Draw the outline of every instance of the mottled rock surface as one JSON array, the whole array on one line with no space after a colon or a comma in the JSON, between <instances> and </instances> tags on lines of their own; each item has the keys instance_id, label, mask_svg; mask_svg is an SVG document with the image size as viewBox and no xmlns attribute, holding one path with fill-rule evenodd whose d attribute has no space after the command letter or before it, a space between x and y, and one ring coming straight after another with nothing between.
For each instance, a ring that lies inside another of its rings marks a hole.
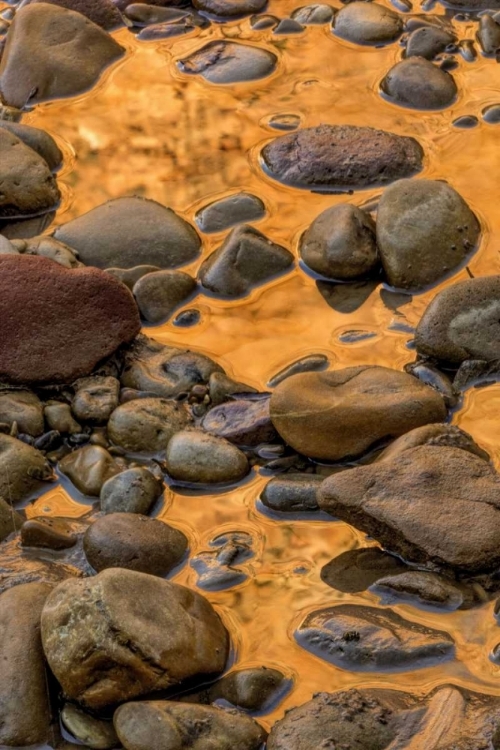
<instances>
[{"instance_id":1,"label":"mottled rock surface","mask_svg":"<svg viewBox=\"0 0 500 750\"><path fill-rule=\"evenodd\" d=\"M169 442L166 454L166 467L169 474L173 479L191 483L213 484L239 481L248 473L249 467L245 454L230 442L222 438L205 433L200 430L184 430L175 434Z\"/></svg>"},{"instance_id":2,"label":"mottled rock surface","mask_svg":"<svg viewBox=\"0 0 500 750\"><path fill-rule=\"evenodd\" d=\"M399 37L403 30L403 20L396 12L384 6L374 2L369 3L356 1L344 6L336 15L334 21L334 33L344 39L357 44L377 45L393 41Z\"/></svg>"},{"instance_id":3,"label":"mottled rock surface","mask_svg":"<svg viewBox=\"0 0 500 750\"><path fill-rule=\"evenodd\" d=\"M452 75L423 57L412 56L396 64L387 74L380 85L385 93L394 103L414 108L427 110L442 109L451 105L457 96L457 86Z\"/></svg>"},{"instance_id":4,"label":"mottled rock surface","mask_svg":"<svg viewBox=\"0 0 500 750\"><path fill-rule=\"evenodd\" d=\"M210 42L197 51L179 62L179 67L184 73L200 75L212 84L227 84L257 80L270 75L275 69L277 62L277 57L270 51L253 46L224 40Z\"/></svg>"},{"instance_id":5,"label":"mottled rock surface","mask_svg":"<svg viewBox=\"0 0 500 750\"><path fill-rule=\"evenodd\" d=\"M23 124L4 120L0 120L0 128L6 130L21 140L27 146L39 154L46 162L50 170L54 170L61 166L63 159L63 155L56 142L50 134L38 128Z\"/></svg>"},{"instance_id":6,"label":"mottled rock surface","mask_svg":"<svg viewBox=\"0 0 500 750\"><path fill-rule=\"evenodd\" d=\"M111 415L108 424L108 435L113 442L129 451L147 451L154 452L166 449L169 442L175 434L186 427L192 420L184 404L159 398L143 398L132 400L120 405Z\"/></svg>"},{"instance_id":7,"label":"mottled rock surface","mask_svg":"<svg viewBox=\"0 0 500 750\"><path fill-rule=\"evenodd\" d=\"M43 481L52 480L54 475L51 466L40 451L11 436L0 434L0 494L8 503L12 504L25 499L38 488Z\"/></svg>"}]
</instances>

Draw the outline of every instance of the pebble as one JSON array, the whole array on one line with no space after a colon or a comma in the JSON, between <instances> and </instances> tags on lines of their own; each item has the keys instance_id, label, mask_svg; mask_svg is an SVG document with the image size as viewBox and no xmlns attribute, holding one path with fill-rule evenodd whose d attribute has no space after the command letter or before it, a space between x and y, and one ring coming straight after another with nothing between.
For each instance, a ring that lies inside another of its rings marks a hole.
<instances>
[{"instance_id":1,"label":"pebble","mask_svg":"<svg viewBox=\"0 0 500 750\"><path fill-rule=\"evenodd\" d=\"M48 402L44 408L44 415L48 425L52 429L60 433L75 434L81 433L82 429L81 425L75 420L72 414L70 404L59 402Z\"/></svg>"},{"instance_id":2,"label":"pebble","mask_svg":"<svg viewBox=\"0 0 500 750\"><path fill-rule=\"evenodd\" d=\"M291 131L295 130L300 127L301 122L301 118L299 115L291 114L278 114L270 117L268 121L268 125L276 130Z\"/></svg>"},{"instance_id":3,"label":"pebble","mask_svg":"<svg viewBox=\"0 0 500 750\"><path fill-rule=\"evenodd\" d=\"M190 327L196 325L200 322L201 318L201 312L194 308L184 310L178 313L173 320L173 325L180 327Z\"/></svg>"},{"instance_id":4,"label":"pebble","mask_svg":"<svg viewBox=\"0 0 500 750\"><path fill-rule=\"evenodd\" d=\"M334 19L334 33L341 38L353 43L371 45L378 45L392 42L400 36L403 30L403 20L397 13L375 2L363 2L355 1L343 6Z\"/></svg>"},{"instance_id":5,"label":"pebble","mask_svg":"<svg viewBox=\"0 0 500 750\"><path fill-rule=\"evenodd\" d=\"M320 572L321 580L330 587L342 592L352 594L364 591L382 578L389 577L395 577L406 572L409 567L399 558L389 554L377 547L359 548L348 550L333 558L330 562L323 566Z\"/></svg>"},{"instance_id":6,"label":"pebble","mask_svg":"<svg viewBox=\"0 0 500 750\"><path fill-rule=\"evenodd\" d=\"M487 107L482 110L482 114L483 120L489 124L500 124L500 104L495 104Z\"/></svg>"},{"instance_id":7,"label":"pebble","mask_svg":"<svg viewBox=\"0 0 500 750\"><path fill-rule=\"evenodd\" d=\"M59 468L79 491L85 495L99 497L102 486L109 478L119 473L124 467L105 449L97 445L87 445L65 456L59 463Z\"/></svg>"},{"instance_id":8,"label":"pebble","mask_svg":"<svg viewBox=\"0 0 500 750\"><path fill-rule=\"evenodd\" d=\"M336 10L333 6L326 4L310 4L312 5L303 6L296 9L292 12L292 18L296 20L301 24L306 25L320 25L332 22Z\"/></svg>"},{"instance_id":9,"label":"pebble","mask_svg":"<svg viewBox=\"0 0 500 750\"><path fill-rule=\"evenodd\" d=\"M104 514L129 513L147 514L163 492L163 484L147 468L135 467L113 476L102 485L100 492L100 507Z\"/></svg>"},{"instance_id":10,"label":"pebble","mask_svg":"<svg viewBox=\"0 0 500 750\"><path fill-rule=\"evenodd\" d=\"M195 693L191 693L180 699L184 702L193 703L210 704L221 701L243 710L251 712L264 711L278 699L282 697L285 691L291 687L291 683L282 672L272 668L260 667L234 670L205 689Z\"/></svg>"},{"instance_id":11,"label":"pebble","mask_svg":"<svg viewBox=\"0 0 500 750\"><path fill-rule=\"evenodd\" d=\"M280 19L278 17L268 14L259 14L257 15L253 15L250 19L252 29L257 30L261 30L274 28L278 24Z\"/></svg>"},{"instance_id":12,"label":"pebble","mask_svg":"<svg viewBox=\"0 0 500 750\"><path fill-rule=\"evenodd\" d=\"M454 102L457 96L457 86L451 74L422 57L409 57L393 66L381 83L381 90L396 104L417 109L429 110L446 108Z\"/></svg>"},{"instance_id":13,"label":"pebble","mask_svg":"<svg viewBox=\"0 0 500 750\"><path fill-rule=\"evenodd\" d=\"M267 0L193 0L194 7L201 11L208 13L215 16L232 18L257 13L264 9L267 4Z\"/></svg>"},{"instance_id":14,"label":"pebble","mask_svg":"<svg viewBox=\"0 0 500 750\"><path fill-rule=\"evenodd\" d=\"M61 719L64 726L79 742L92 750L112 750L118 747L119 741L113 726L112 722L98 719L90 714L83 711L73 704L66 703L61 712Z\"/></svg>"},{"instance_id":15,"label":"pebble","mask_svg":"<svg viewBox=\"0 0 500 750\"><path fill-rule=\"evenodd\" d=\"M133 2L124 10L124 16L131 21L136 26L143 26L154 25L166 22L178 20L188 15L188 11L172 7L167 7L157 6L150 4Z\"/></svg>"},{"instance_id":16,"label":"pebble","mask_svg":"<svg viewBox=\"0 0 500 750\"><path fill-rule=\"evenodd\" d=\"M430 60L434 59L437 55L446 50L448 46L453 44L456 40L455 36L450 32L441 28L430 26L423 26L412 31L407 39L406 48L406 57L408 58L416 56Z\"/></svg>"},{"instance_id":17,"label":"pebble","mask_svg":"<svg viewBox=\"0 0 500 750\"><path fill-rule=\"evenodd\" d=\"M272 478L266 485L260 496L262 503L268 508L274 511L290 513L315 512L319 510L317 499L317 491L323 479L322 475L289 473L282 476Z\"/></svg>"},{"instance_id":18,"label":"pebble","mask_svg":"<svg viewBox=\"0 0 500 750\"><path fill-rule=\"evenodd\" d=\"M265 217L266 211L263 201L253 194L245 192L239 192L208 204L199 210L195 216L195 220L200 230L205 233L212 233L221 232L235 225L252 221L257 221Z\"/></svg>"},{"instance_id":19,"label":"pebble","mask_svg":"<svg viewBox=\"0 0 500 750\"><path fill-rule=\"evenodd\" d=\"M273 30L273 34L279 35L283 35L296 34L304 32L305 30L304 26L295 19L293 18L283 18Z\"/></svg>"},{"instance_id":20,"label":"pebble","mask_svg":"<svg viewBox=\"0 0 500 750\"><path fill-rule=\"evenodd\" d=\"M78 379L73 385L75 392L71 405L71 409L76 417L83 422L89 421L101 424L106 422L117 407L119 402L120 383L116 378L103 376L92 376Z\"/></svg>"},{"instance_id":21,"label":"pebble","mask_svg":"<svg viewBox=\"0 0 500 750\"><path fill-rule=\"evenodd\" d=\"M108 436L112 442L128 451L135 452L157 452L166 449L169 442L175 434L187 427L192 421L186 406L175 401L153 397L148 397L129 401L119 406L111 415L108 422Z\"/></svg>"},{"instance_id":22,"label":"pebble","mask_svg":"<svg viewBox=\"0 0 500 750\"><path fill-rule=\"evenodd\" d=\"M45 2L82 14L94 23L108 31L115 29L123 24L121 15L112 0L23 0L23 7L29 4Z\"/></svg>"},{"instance_id":23,"label":"pebble","mask_svg":"<svg viewBox=\"0 0 500 750\"><path fill-rule=\"evenodd\" d=\"M133 292L141 314L142 318L148 322L155 324L161 323L169 318L179 306L187 302L196 288L196 281L188 273L162 270L144 275L134 285Z\"/></svg>"},{"instance_id":24,"label":"pebble","mask_svg":"<svg viewBox=\"0 0 500 750\"><path fill-rule=\"evenodd\" d=\"M485 55L495 55L500 48L500 23L496 22L489 14L483 14L479 20L479 28L477 32L477 38Z\"/></svg>"},{"instance_id":25,"label":"pebble","mask_svg":"<svg viewBox=\"0 0 500 750\"><path fill-rule=\"evenodd\" d=\"M161 270L158 266L154 266L145 264L147 265L140 265L129 268L107 268L105 270L123 283L132 291L137 281L147 274Z\"/></svg>"},{"instance_id":26,"label":"pebble","mask_svg":"<svg viewBox=\"0 0 500 750\"><path fill-rule=\"evenodd\" d=\"M229 41L222 40L210 42L178 63L180 69L183 73L200 75L210 83L219 84L227 84L257 80L269 75L275 70L277 63L277 56L265 49Z\"/></svg>"},{"instance_id":27,"label":"pebble","mask_svg":"<svg viewBox=\"0 0 500 750\"><path fill-rule=\"evenodd\" d=\"M382 577L371 587L371 591L380 596L382 604L398 604L405 602L448 611L457 609L463 604L463 596L461 590L448 581L431 572L413 571Z\"/></svg>"},{"instance_id":28,"label":"pebble","mask_svg":"<svg viewBox=\"0 0 500 750\"><path fill-rule=\"evenodd\" d=\"M252 400L237 399L216 406L209 411L203 419L201 425L204 431L216 436L224 438L235 445L246 446L256 446L262 443L271 442L276 438L276 433L270 417L269 404L269 397L264 399Z\"/></svg>"},{"instance_id":29,"label":"pebble","mask_svg":"<svg viewBox=\"0 0 500 750\"><path fill-rule=\"evenodd\" d=\"M470 129L477 126L480 123L477 117L473 115L465 115L457 118L451 123L455 127L465 129Z\"/></svg>"},{"instance_id":30,"label":"pebble","mask_svg":"<svg viewBox=\"0 0 500 750\"><path fill-rule=\"evenodd\" d=\"M140 41L149 41L160 40L179 36L190 33L201 27L202 28L209 26L209 22L200 15L189 14L184 17L177 20L165 22L160 24L149 26L141 30L137 37Z\"/></svg>"},{"instance_id":31,"label":"pebble","mask_svg":"<svg viewBox=\"0 0 500 750\"><path fill-rule=\"evenodd\" d=\"M0 390L0 421L12 427L15 422L19 432L28 434L35 437L41 435L44 430L44 415L43 406L37 395L31 391L25 390Z\"/></svg>"},{"instance_id":32,"label":"pebble","mask_svg":"<svg viewBox=\"0 0 500 750\"><path fill-rule=\"evenodd\" d=\"M22 526L24 522L24 518L18 513L0 496L0 542L3 542L10 534L19 530Z\"/></svg>"},{"instance_id":33,"label":"pebble","mask_svg":"<svg viewBox=\"0 0 500 750\"><path fill-rule=\"evenodd\" d=\"M21 530L21 545L24 547L32 547L45 548L55 550L61 550L73 547L77 542L77 537L74 533L70 522L60 518L46 517L42 516L40 517L30 518L25 521Z\"/></svg>"},{"instance_id":34,"label":"pebble","mask_svg":"<svg viewBox=\"0 0 500 750\"><path fill-rule=\"evenodd\" d=\"M291 363L274 375L268 382L268 387L274 388L290 376L305 372L320 371L326 369L329 364L329 360L327 356L322 354L311 354L303 357Z\"/></svg>"},{"instance_id":35,"label":"pebble","mask_svg":"<svg viewBox=\"0 0 500 750\"><path fill-rule=\"evenodd\" d=\"M172 479L195 484L212 484L236 482L242 479L249 471L248 461L244 453L225 439L213 436L198 430L184 430L175 434L168 444L166 455L166 466L168 473Z\"/></svg>"},{"instance_id":36,"label":"pebble","mask_svg":"<svg viewBox=\"0 0 500 750\"><path fill-rule=\"evenodd\" d=\"M9 504L14 504L29 497L35 490L40 488L42 482L51 481L54 475L50 465L41 452L19 440L8 435L0 434L0 497L4 498Z\"/></svg>"},{"instance_id":37,"label":"pebble","mask_svg":"<svg viewBox=\"0 0 500 750\"><path fill-rule=\"evenodd\" d=\"M14 122L4 120L0 120L0 128L8 131L37 153L42 157L51 171L57 170L62 165L63 159L63 155L56 142L47 132L38 128Z\"/></svg>"},{"instance_id":38,"label":"pebble","mask_svg":"<svg viewBox=\"0 0 500 750\"><path fill-rule=\"evenodd\" d=\"M210 375L209 382L209 395L212 406L216 406L231 399L231 397L243 394L256 393L256 389L244 383L238 382L233 380L221 372L214 372Z\"/></svg>"}]
</instances>

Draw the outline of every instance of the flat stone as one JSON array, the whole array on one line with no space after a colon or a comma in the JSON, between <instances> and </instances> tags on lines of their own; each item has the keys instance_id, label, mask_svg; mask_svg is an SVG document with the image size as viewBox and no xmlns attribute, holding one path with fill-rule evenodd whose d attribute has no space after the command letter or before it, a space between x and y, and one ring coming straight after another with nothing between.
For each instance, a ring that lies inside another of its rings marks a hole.
<instances>
[{"instance_id":1,"label":"flat stone","mask_svg":"<svg viewBox=\"0 0 500 750\"><path fill-rule=\"evenodd\" d=\"M120 383L116 378L108 376L93 376L85 378L81 378L74 383L75 394L71 404L72 410L76 417L82 421L90 421L98 423L103 423L107 421L114 410L118 407L119 399Z\"/></svg>"},{"instance_id":2,"label":"flat stone","mask_svg":"<svg viewBox=\"0 0 500 750\"><path fill-rule=\"evenodd\" d=\"M17 531L23 526L24 518L18 513L0 496L0 542L7 538L10 534Z\"/></svg>"},{"instance_id":3,"label":"flat stone","mask_svg":"<svg viewBox=\"0 0 500 750\"><path fill-rule=\"evenodd\" d=\"M205 233L214 233L223 231L235 225L253 221L257 221L265 216L266 212L265 206L261 199L254 195L246 192L240 192L207 204L197 212L195 219L199 229Z\"/></svg>"},{"instance_id":4,"label":"flat stone","mask_svg":"<svg viewBox=\"0 0 500 750\"><path fill-rule=\"evenodd\" d=\"M337 10L332 6L328 4L310 4L312 5L303 6L296 9L292 12L291 17L304 25L321 25L331 22Z\"/></svg>"},{"instance_id":5,"label":"flat stone","mask_svg":"<svg viewBox=\"0 0 500 750\"><path fill-rule=\"evenodd\" d=\"M115 731L113 725L110 721L103 721L81 710L71 703L66 703L61 712L61 720L66 729L78 740L88 748L95 750L112 750L119 746L119 741Z\"/></svg>"},{"instance_id":6,"label":"flat stone","mask_svg":"<svg viewBox=\"0 0 500 750\"><path fill-rule=\"evenodd\" d=\"M447 47L455 42L455 38L453 34L447 30L431 26L423 26L411 32L408 38L406 46L406 56L407 58L416 56L431 60L441 53L445 51Z\"/></svg>"},{"instance_id":7,"label":"flat stone","mask_svg":"<svg viewBox=\"0 0 500 750\"><path fill-rule=\"evenodd\" d=\"M381 87L385 94L396 104L413 108L427 110L442 109L451 105L457 97L457 86L451 74L424 58L423 57L409 57L398 63L390 70L381 83Z\"/></svg>"},{"instance_id":8,"label":"flat stone","mask_svg":"<svg viewBox=\"0 0 500 750\"><path fill-rule=\"evenodd\" d=\"M97 445L86 445L64 457L59 463L59 470L66 475L79 491L88 496L99 496L103 485L108 479L122 471L124 467L105 449Z\"/></svg>"},{"instance_id":9,"label":"flat stone","mask_svg":"<svg viewBox=\"0 0 500 750\"><path fill-rule=\"evenodd\" d=\"M44 417L43 406L37 395L29 390L0 390L0 422L7 424L11 426L16 422L19 433L25 433L36 437L42 434L44 430Z\"/></svg>"},{"instance_id":10,"label":"flat stone","mask_svg":"<svg viewBox=\"0 0 500 750\"><path fill-rule=\"evenodd\" d=\"M291 513L319 511L316 494L323 479L320 475L308 474L286 474L282 476L273 477L266 485L260 496L261 501L265 506L274 511Z\"/></svg>"},{"instance_id":11,"label":"flat stone","mask_svg":"<svg viewBox=\"0 0 500 750\"><path fill-rule=\"evenodd\" d=\"M39 488L42 482L52 480L54 476L51 466L40 451L11 436L0 434L0 494L9 504L14 504L29 497L35 490Z\"/></svg>"},{"instance_id":12,"label":"flat stone","mask_svg":"<svg viewBox=\"0 0 500 750\"><path fill-rule=\"evenodd\" d=\"M107 426L109 438L116 444L129 451L138 452L142 451L157 452L166 449L169 442L174 435L189 425L192 421L191 417L184 404L164 399L151 397L132 400L120 405L111 415Z\"/></svg>"},{"instance_id":13,"label":"flat stone","mask_svg":"<svg viewBox=\"0 0 500 750\"><path fill-rule=\"evenodd\" d=\"M63 159L63 155L54 139L48 133L41 129L19 123L4 120L0 120L0 127L6 130L18 138L27 146L39 154L46 162L50 170L56 170L62 165Z\"/></svg>"},{"instance_id":14,"label":"flat stone","mask_svg":"<svg viewBox=\"0 0 500 750\"><path fill-rule=\"evenodd\" d=\"M384 6L374 2L360 2L356 1L342 7L335 17L334 22L334 34L346 40L357 44L378 45L394 41L400 36L403 30L403 20L397 13Z\"/></svg>"},{"instance_id":15,"label":"flat stone","mask_svg":"<svg viewBox=\"0 0 500 750\"><path fill-rule=\"evenodd\" d=\"M225 439L213 436L198 430L184 430L175 434L168 444L166 455L166 465L168 473L173 479L190 483L212 484L236 482L242 479L249 471L248 461L244 453Z\"/></svg>"},{"instance_id":16,"label":"flat stone","mask_svg":"<svg viewBox=\"0 0 500 750\"><path fill-rule=\"evenodd\" d=\"M463 595L459 588L455 586L450 582L434 573L421 571L410 570L403 573L381 577L370 589L379 596L383 604L397 604L407 601L442 610L455 610L463 604Z\"/></svg>"},{"instance_id":17,"label":"flat stone","mask_svg":"<svg viewBox=\"0 0 500 750\"><path fill-rule=\"evenodd\" d=\"M325 190L356 189L386 184L418 172L422 169L423 150L416 140L372 128L347 125L321 125L311 128L301 129L277 138L266 145L262 151L263 166L272 178L293 186L311 190ZM344 10L355 4L370 6L375 3L350 3Z\"/></svg>"},{"instance_id":18,"label":"flat stone","mask_svg":"<svg viewBox=\"0 0 500 750\"><path fill-rule=\"evenodd\" d=\"M187 273L163 270L143 275L133 287L133 292L141 314L142 318L148 322L156 324L169 319L177 308L188 300L196 288L196 280Z\"/></svg>"},{"instance_id":19,"label":"flat stone","mask_svg":"<svg viewBox=\"0 0 500 750\"><path fill-rule=\"evenodd\" d=\"M250 446L256 446L262 443L274 441L276 433L270 417L269 404L269 398L254 400L238 399L222 404L211 409L202 420L202 426L205 431L213 435L224 438L237 445Z\"/></svg>"},{"instance_id":20,"label":"flat stone","mask_svg":"<svg viewBox=\"0 0 500 750\"><path fill-rule=\"evenodd\" d=\"M322 581L331 587L345 593L356 593L364 591L381 578L392 576L395 577L406 572L409 567L397 557L389 554L377 547L359 548L346 551L334 558L321 569L320 574Z\"/></svg>"},{"instance_id":21,"label":"flat stone","mask_svg":"<svg viewBox=\"0 0 500 750\"><path fill-rule=\"evenodd\" d=\"M278 698L282 696L287 688L291 688L291 681L286 679L285 675L276 669L263 667L255 667L235 670L218 680L207 688L180 698L182 702L208 704L221 700L241 709L252 712L263 711Z\"/></svg>"},{"instance_id":22,"label":"flat stone","mask_svg":"<svg viewBox=\"0 0 500 750\"><path fill-rule=\"evenodd\" d=\"M0 336L2 343L0 354L0 378L17 383L69 382L81 376L88 375L99 362L110 355L121 345L132 340L140 330L140 320L133 297L123 284L97 269L85 268L68 270L48 259L35 256L0 255Z\"/></svg>"},{"instance_id":23,"label":"flat stone","mask_svg":"<svg viewBox=\"0 0 500 750\"><path fill-rule=\"evenodd\" d=\"M127 470L108 479L103 485L100 492L100 499L101 509L105 514L121 512L147 514L155 502L163 492L163 484L147 469L140 467L136 467Z\"/></svg>"},{"instance_id":24,"label":"flat stone","mask_svg":"<svg viewBox=\"0 0 500 750\"><path fill-rule=\"evenodd\" d=\"M277 63L277 56L265 49L229 41L223 40L210 42L186 58L180 60L178 64L181 71L190 74L200 75L208 81L215 84L227 84L257 80L268 76L275 70Z\"/></svg>"},{"instance_id":25,"label":"flat stone","mask_svg":"<svg viewBox=\"0 0 500 750\"><path fill-rule=\"evenodd\" d=\"M96 207L87 213L57 228L54 237L78 251L80 259L84 264L105 268L130 268L140 265L151 265L161 268L172 268L189 263L196 259L200 252L200 240L194 228L172 210L154 201L137 197L125 197L115 199Z\"/></svg>"},{"instance_id":26,"label":"flat stone","mask_svg":"<svg viewBox=\"0 0 500 750\"><path fill-rule=\"evenodd\" d=\"M21 530L21 543L23 547L32 547L45 548L55 550L61 550L73 547L77 542L77 537L73 532L71 524L63 518L41 517L30 518L26 520Z\"/></svg>"},{"instance_id":27,"label":"flat stone","mask_svg":"<svg viewBox=\"0 0 500 750\"><path fill-rule=\"evenodd\" d=\"M122 18L115 4L110 0L24 0L23 7L29 4L46 2L82 14L95 24L107 30L112 30L123 24Z\"/></svg>"},{"instance_id":28,"label":"flat stone","mask_svg":"<svg viewBox=\"0 0 500 750\"><path fill-rule=\"evenodd\" d=\"M193 0L194 7L201 11L220 17L235 17L257 13L264 9L267 4L267 0Z\"/></svg>"},{"instance_id":29,"label":"flat stone","mask_svg":"<svg viewBox=\"0 0 500 750\"><path fill-rule=\"evenodd\" d=\"M123 55L124 50L108 33L81 14L49 3L40 2L28 5L18 10L8 32L6 45L0 63L0 91L5 103L21 108L25 106L61 97L74 96L85 91L94 85L106 67ZM24 54L29 47L30 55Z\"/></svg>"}]
</instances>

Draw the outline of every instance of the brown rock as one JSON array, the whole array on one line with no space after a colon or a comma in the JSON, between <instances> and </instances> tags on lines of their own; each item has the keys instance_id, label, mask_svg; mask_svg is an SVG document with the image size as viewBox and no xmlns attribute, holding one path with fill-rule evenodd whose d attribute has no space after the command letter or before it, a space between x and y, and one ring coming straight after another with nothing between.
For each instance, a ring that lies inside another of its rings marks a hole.
<instances>
[{"instance_id":1,"label":"brown rock","mask_svg":"<svg viewBox=\"0 0 500 750\"><path fill-rule=\"evenodd\" d=\"M0 120L0 127L11 133L22 141L27 146L39 154L47 163L50 170L55 170L61 166L63 159L63 155L54 139L45 131L37 128L19 123Z\"/></svg>"},{"instance_id":2,"label":"brown rock","mask_svg":"<svg viewBox=\"0 0 500 750\"><path fill-rule=\"evenodd\" d=\"M112 0L30 0L24 1L23 6L29 4L36 4L44 2L77 12L84 15L95 24L107 30L110 30L122 25L123 21L121 15Z\"/></svg>"},{"instance_id":3,"label":"brown rock","mask_svg":"<svg viewBox=\"0 0 500 750\"><path fill-rule=\"evenodd\" d=\"M93 268L67 269L45 258L34 256L5 255L0 257L0 338L2 342L0 353L0 377L11 382L69 382L81 376L88 375L101 360L110 355L121 345L132 340L141 328L137 309L129 290L110 275Z\"/></svg>"},{"instance_id":4,"label":"brown rock","mask_svg":"<svg viewBox=\"0 0 500 750\"><path fill-rule=\"evenodd\" d=\"M42 453L24 442L8 435L0 434L0 496L10 503L14 504L29 497L39 486L41 482L52 480L54 475L51 466Z\"/></svg>"},{"instance_id":5,"label":"brown rock","mask_svg":"<svg viewBox=\"0 0 500 750\"><path fill-rule=\"evenodd\" d=\"M103 447L96 445L87 445L63 457L59 464L60 471L66 475L79 491L88 496L99 496L103 484L110 478L123 471L124 467Z\"/></svg>"},{"instance_id":6,"label":"brown rock","mask_svg":"<svg viewBox=\"0 0 500 750\"><path fill-rule=\"evenodd\" d=\"M17 531L22 527L24 519L20 514L13 510L13 509L10 505L6 503L4 499L0 496L0 542L7 538L11 533Z\"/></svg>"},{"instance_id":7,"label":"brown rock","mask_svg":"<svg viewBox=\"0 0 500 750\"><path fill-rule=\"evenodd\" d=\"M23 547L38 547L59 550L71 548L77 543L77 536L73 532L71 523L63 518L55 518L42 516L26 520L21 530L21 543Z\"/></svg>"},{"instance_id":8,"label":"brown rock","mask_svg":"<svg viewBox=\"0 0 500 750\"><path fill-rule=\"evenodd\" d=\"M185 405L174 400L151 397L147 398L134 399L118 406L111 415L108 424L108 435L113 442L128 451L137 452L143 451L154 452L165 450L169 442L174 435L188 426L193 421Z\"/></svg>"},{"instance_id":9,"label":"brown rock","mask_svg":"<svg viewBox=\"0 0 500 750\"><path fill-rule=\"evenodd\" d=\"M204 418L202 422L203 429L213 435L224 438L237 445L257 446L261 443L270 442L277 436L270 417L268 398L253 400L240 399L224 403L211 409Z\"/></svg>"}]
</instances>

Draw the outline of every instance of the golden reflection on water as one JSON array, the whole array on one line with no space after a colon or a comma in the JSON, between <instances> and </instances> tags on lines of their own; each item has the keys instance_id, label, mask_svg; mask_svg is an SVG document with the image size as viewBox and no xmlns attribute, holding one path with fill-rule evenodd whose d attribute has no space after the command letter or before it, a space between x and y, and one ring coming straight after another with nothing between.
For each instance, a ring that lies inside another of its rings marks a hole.
<instances>
[{"instance_id":1,"label":"golden reflection on water","mask_svg":"<svg viewBox=\"0 0 500 750\"><path fill-rule=\"evenodd\" d=\"M322 210L346 199L359 205L377 196L378 190L359 191L351 197L314 194L285 187L264 176L257 163L261 145L278 133L267 125L271 115L298 114L304 127L324 122L374 126L418 138L426 152L424 177L448 180L479 214L483 228L481 247L468 266L474 276L500 273L498 190L500 128L481 121L482 108L500 101L500 65L481 57L469 64L459 57L456 78L460 93L456 104L441 112L420 113L390 105L377 94L379 81L402 54L398 43L379 49L359 47L336 39L327 26L309 27L303 35L275 38L269 31L252 31L248 19L206 29L193 36L161 42L139 42L124 28L115 35L129 52L92 92L76 99L40 105L23 120L54 134L67 156L60 178L65 197L56 221L62 223L109 199L131 194L144 195L172 207L191 222L197 209L210 200L244 188L264 199L268 214L257 226L274 240L296 251L299 235ZM373 675L343 671L302 650L293 640L293 631L308 611L340 601L377 604L374 594L345 595L326 586L320 579L320 568L339 552L367 544L362 535L344 523L271 520L258 512L254 504L266 480L258 475L237 490L217 495L188 496L174 493L161 517L189 534L192 555L204 549L211 538L225 530L244 530L255 536L257 554L249 563L254 576L234 589L208 594L231 627L239 666L273 665L296 677L294 689L274 712L260 719L267 728L288 708L309 699L314 692L352 686L381 685L422 692L449 681L500 695L500 669L488 660L488 652L500 638L490 603L474 611L435 615L403 604L394 608L405 617L451 632L457 641L457 660L411 673ZM147 332L168 344L198 348L219 360L231 375L262 389L277 370L304 354L324 352L335 367L371 363L399 368L412 359L411 332L436 289L416 297L395 311L384 304L378 287L354 313L341 313L329 307L308 275L297 270L243 299L230 303L199 296L194 303L202 312L202 323L188 331L167 324ZM270 78L248 84L217 86L179 72L175 62L212 39L244 39L277 52L279 67ZM500 430L496 419L500 396L499 385L470 392L454 420L490 451L500 469ZM86 510L58 487L37 500L31 512L76 516ZM284 16L305 0L270 0L269 11ZM454 129L452 121L464 114L479 116L479 126L469 130ZM477 25L469 21L454 21L458 37L473 39ZM196 585L195 571L187 564L176 576L178 583ZM376 335L351 344L341 334L354 330ZM221 242L221 234L204 237L204 257ZM468 277L465 269L453 276L453 281Z\"/></svg>"}]
</instances>

